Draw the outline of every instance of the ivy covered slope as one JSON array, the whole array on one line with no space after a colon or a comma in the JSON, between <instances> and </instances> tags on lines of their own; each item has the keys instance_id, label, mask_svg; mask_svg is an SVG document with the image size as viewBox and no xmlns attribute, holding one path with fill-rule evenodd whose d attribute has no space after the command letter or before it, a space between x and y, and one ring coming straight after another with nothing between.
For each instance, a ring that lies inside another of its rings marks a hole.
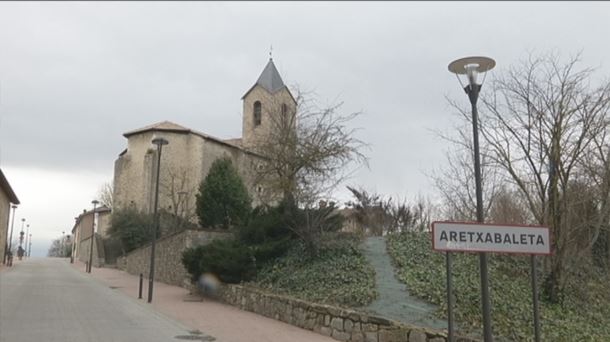
<instances>
[{"instance_id":1,"label":"ivy covered slope","mask_svg":"<svg viewBox=\"0 0 610 342\"><path fill-rule=\"evenodd\" d=\"M579 268L571 279L577 279L568 284L564 304L550 304L540 300L541 310L542 341L610 341L610 277L600 272L594 271L584 272ZM494 335L503 337L509 340L524 341L532 340L533 335L532 300L528 256L510 256L491 255L490 260L490 287L492 306L492 316ZM398 268L399 277L407 286L413 294L440 306L438 316L446 318L446 294L445 261L444 254L432 251L430 234L425 233L408 233L389 236L388 249ZM455 253L453 275L456 300L455 316L463 333L480 333L482 329L480 309L480 290L478 256L470 254L461 254Z\"/></svg>"},{"instance_id":2,"label":"ivy covered slope","mask_svg":"<svg viewBox=\"0 0 610 342\"><path fill-rule=\"evenodd\" d=\"M366 260L359 248L359 241L350 235L342 234L333 234L320 249L318 255L309 255L302 244L297 243L288 251L286 255L262 269L253 285L281 294L285 294L301 299L318 303L338 305L344 307L358 307L366 305L372 301L376 295L374 280L374 271L372 267Z\"/></svg>"}]
</instances>

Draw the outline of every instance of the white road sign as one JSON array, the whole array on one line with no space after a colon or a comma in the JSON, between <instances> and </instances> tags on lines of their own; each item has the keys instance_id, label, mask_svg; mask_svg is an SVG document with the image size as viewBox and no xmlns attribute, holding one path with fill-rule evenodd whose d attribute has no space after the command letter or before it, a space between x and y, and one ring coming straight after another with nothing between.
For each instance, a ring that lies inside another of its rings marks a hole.
<instances>
[{"instance_id":1,"label":"white road sign","mask_svg":"<svg viewBox=\"0 0 610 342\"><path fill-rule=\"evenodd\" d=\"M550 238L549 228L538 226L501 225L474 223L448 222L434 222L432 225L433 249L439 251L474 252L485 252L519 254L526 254L547 255L551 253Z\"/></svg>"}]
</instances>

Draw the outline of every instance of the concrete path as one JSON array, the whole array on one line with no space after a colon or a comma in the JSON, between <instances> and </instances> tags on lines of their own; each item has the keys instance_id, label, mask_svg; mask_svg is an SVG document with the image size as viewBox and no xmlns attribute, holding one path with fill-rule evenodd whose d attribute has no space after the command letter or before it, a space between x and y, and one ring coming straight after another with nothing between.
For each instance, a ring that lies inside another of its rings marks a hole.
<instances>
[{"instance_id":1,"label":"concrete path","mask_svg":"<svg viewBox=\"0 0 610 342\"><path fill-rule=\"evenodd\" d=\"M416 325L439 329L446 329L447 325L446 321L439 320L432 317L433 312L437 309L435 306L410 295L407 290L405 285L396 278L394 268L386 248L386 242L384 237L367 237L364 243L364 255L374 268L376 273L375 280L378 293L378 298L369 305L366 309L376 313L384 317Z\"/></svg>"},{"instance_id":2,"label":"concrete path","mask_svg":"<svg viewBox=\"0 0 610 342\"><path fill-rule=\"evenodd\" d=\"M175 336L189 335L188 328L176 321L163 316L143 305L72 269L65 260L57 259L31 259L15 263L12 268L3 270L0 274L0 342L86 342L90 341L119 342L139 341L156 342L178 341Z\"/></svg>"},{"instance_id":3,"label":"concrete path","mask_svg":"<svg viewBox=\"0 0 610 342\"><path fill-rule=\"evenodd\" d=\"M314 342L337 342L333 339L285 323L210 300L195 298L189 295L189 291L183 288L155 282L154 287L154 295L152 304L141 304L180 322L192 329L202 332L204 336L214 337L218 342ZM108 287L114 288L119 294L130 297L139 303L145 303L145 299L137 300L138 292L138 277L116 269L104 268L93 268L91 277ZM76 263L72 267L84 273L85 265L81 263ZM145 279L143 297L147 297L147 282ZM168 341L181 342L177 339Z\"/></svg>"}]
</instances>

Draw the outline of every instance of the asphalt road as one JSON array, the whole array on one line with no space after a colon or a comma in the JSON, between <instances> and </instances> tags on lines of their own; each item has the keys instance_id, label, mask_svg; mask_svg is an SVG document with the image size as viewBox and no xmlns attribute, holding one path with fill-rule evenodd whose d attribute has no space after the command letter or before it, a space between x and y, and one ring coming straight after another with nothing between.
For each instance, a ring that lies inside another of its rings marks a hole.
<instances>
[{"instance_id":1,"label":"asphalt road","mask_svg":"<svg viewBox=\"0 0 610 342\"><path fill-rule=\"evenodd\" d=\"M0 272L0 342L7 342L123 342L141 341L150 342L178 342L191 335L185 326L152 310L143 300L138 301L106 285L73 269L65 260L40 258L20 262L11 269L5 269Z\"/></svg>"}]
</instances>

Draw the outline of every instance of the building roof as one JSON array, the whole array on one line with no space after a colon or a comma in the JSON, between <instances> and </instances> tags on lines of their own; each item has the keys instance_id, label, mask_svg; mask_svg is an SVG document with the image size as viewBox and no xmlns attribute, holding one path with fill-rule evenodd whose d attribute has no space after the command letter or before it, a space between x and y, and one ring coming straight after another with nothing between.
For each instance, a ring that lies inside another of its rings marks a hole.
<instances>
[{"instance_id":1,"label":"building roof","mask_svg":"<svg viewBox=\"0 0 610 342\"><path fill-rule=\"evenodd\" d=\"M123 135L127 138L133 135L149 132L159 131L160 132L169 132L187 134L193 134L210 141L241 150L249 154L258 155L252 151L243 148L241 144L241 138L224 140L207 134L205 133L190 129L169 121L164 121L124 133ZM125 154L126 150L120 153L120 157Z\"/></svg>"},{"instance_id":2,"label":"building roof","mask_svg":"<svg viewBox=\"0 0 610 342\"><path fill-rule=\"evenodd\" d=\"M266 66L256 82L256 84L260 85L269 91L269 92L274 93L279 90L286 86L285 85L278 71L273 62L272 58L270 58Z\"/></svg>"},{"instance_id":3,"label":"building roof","mask_svg":"<svg viewBox=\"0 0 610 342\"><path fill-rule=\"evenodd\" d=\"M228 139L224 140L226 143L240 147L242 147L242 138L234 138L232 139Z\"/></svg>"},{"instance_id":4,"label":"building roof","mask_svg":"<svg viewBox=\"0 0 610 342\"><path fill-rule=\"evenodd\" d=\"M75 223L71 232L74 234L77 228L81 221L84 217L93 213L93 210L84 210L79 216L75 218ZM106 213L111 213L111 209L104 205L101 206L96 208L95 212L99 214Z\"/></svg>"},{"instance_id":5,"label":"building roof","mask_svg":"<svg viewBox=\"0 0 610 342\"><path fill-rule=\"evenodd\" d=\"M278 71L273 62L273 58L270 58L266 66L254 85L242 96L242 99L245 98L252 89L258 85L262 86L265 89L272 94L277 92L285 88L287 88L282 79ZM291 96L293 95L288 91Z\"/></svg>"},{"instance_id":6,"label":"building roof","mask_svg":"<svg viewBox=\"0 0 610 342\"><path fill-rule=\"evenodd\" d=\"M6 193L8 197L10 202L14 204L20 204L20 202L15 193L11 187L7 179L1 169L0 170L0 188Z\"/></svg>"},{"instance_id":7,"label":"building roof","mask_svg":"<svg viewBox=\"0 0 610 342\"><path fill-rule=\"evenodd\" d=\"M191 130L187 128L169 121L165 121L157 123L127 132L123 134L125 138L126 137L137 134L152 131L161 131L179 133L189 133Z\"/></svg>"}]
</instances>

